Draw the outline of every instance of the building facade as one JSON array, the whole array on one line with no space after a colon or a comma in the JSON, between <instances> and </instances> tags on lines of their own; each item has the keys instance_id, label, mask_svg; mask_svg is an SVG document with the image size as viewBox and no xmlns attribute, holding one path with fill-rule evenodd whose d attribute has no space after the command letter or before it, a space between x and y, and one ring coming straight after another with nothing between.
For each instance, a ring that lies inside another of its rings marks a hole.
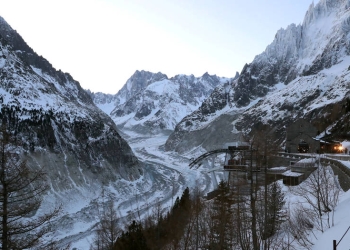
<instances>
[{"instance_id":1,"label":"building facade","mask_svg":"<svg viewBox=\"0 0 350 250\"><path fill-rule=\"evenodd\" d=\"M320 141L315 139L319 133L317 129L310 123L304 119L299 119L286 128L286 144L285 151L291 153L319 153L320 147Z\"/></svg>"}]
</instances>

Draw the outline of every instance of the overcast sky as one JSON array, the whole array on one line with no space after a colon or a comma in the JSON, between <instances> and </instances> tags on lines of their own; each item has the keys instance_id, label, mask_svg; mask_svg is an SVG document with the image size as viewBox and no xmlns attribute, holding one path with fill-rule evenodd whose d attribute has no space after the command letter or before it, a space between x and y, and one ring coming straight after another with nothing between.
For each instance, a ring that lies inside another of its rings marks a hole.
<instances>
[{"instance_id":1,"label":"overcast sky","mask_svg":"<svg viewBox=\"0 0 350 250\"><path fill-rule=\"evenodd\" d=\"M85 88L95 92L116 93L136 70L145 70L153 72L161 72L171 77L178 74L201 76L206 72L220 76L233 77L236 71L241 72L245 63L249 63L272 42L277 30L285 28L292 23L301 24L311 2L316 4L319 0L150 0L0 0L0 14L24 39L30 47L49 61L56 68L69 73Z\"/></svg>"}]
</instances>

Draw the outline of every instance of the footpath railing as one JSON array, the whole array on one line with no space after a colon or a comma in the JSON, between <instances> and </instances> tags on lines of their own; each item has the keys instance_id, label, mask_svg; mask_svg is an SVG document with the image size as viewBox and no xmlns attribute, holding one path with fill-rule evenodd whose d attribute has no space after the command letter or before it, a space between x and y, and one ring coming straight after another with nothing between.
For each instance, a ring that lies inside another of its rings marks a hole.
<instances>
[{"instance_id":1,"label":"footpath railing","mask_svg":"<svg viewBox=\"0 0 350 250\"><path fill-rule=\"evenodd\" d=\"M345 161L350 161L350 155L344 154L324 154L324 157L331 158L338 160Z\"/></svg>"},{"instance_id":2,"label":"footpath railing","mask_svg":"<svg viewBox=\"0 0 350 250\"><path fill-rule=\"evenodd\" d=\"M338 176L339 183L341 187L344 191L348 191L350 188L350 169L346 166L340 162L338 160L348 160L350 158L346 156L343 156L345 157L334 155L336 156L330 155L318 155L298 154L284 153L282 152L277 154L277 156L291 159L292 160L299 160L309 158L313 158L317 159L318 156L320 156L320 163L324 165L330 165L332 169L334 172L334 174ZM331 159L330 157L335 158L339 159L337 160Z\"/></svg>"},{"instance_id":3,"label":"footpath railing","mask_svg":"<svg viewBox=\"0 0 350 250\"><path fill-rule=\"evenodd\" d=\"M321 163L325 165L329 164L331 167L334 173L334 174L338 176L339 183L341 187L344 191L348 191L350 188L350 169L346 166L340 162L336 160L328 158L321 158Z\"/></svg>"}]
</instances>

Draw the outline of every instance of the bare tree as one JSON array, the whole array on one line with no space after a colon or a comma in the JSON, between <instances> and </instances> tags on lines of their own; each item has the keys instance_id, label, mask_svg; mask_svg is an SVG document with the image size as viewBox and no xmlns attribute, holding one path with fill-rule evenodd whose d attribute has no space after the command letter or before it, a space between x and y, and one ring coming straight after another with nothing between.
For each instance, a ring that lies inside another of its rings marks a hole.
<instances>
[{"instance_id":1,"label":"bare tree","mask_svg":"<svg viewBox=\"0 0 350 250\"><path fill-rule=\"evenodd\" d=\"M321 168L322 173L321 173L323 181L322 189L321 194L322 202L326 212L327 216L327 223L328 227L333 226L334 226L334 215L335 209L338 204L339 200L340 187L338 183L330 166L325 166ZM331 221L333 222L330 222L330 211L332 212L332 216Z\"/></svg>"},{"instance_id":2,"label":"bare tree","mask_svg":"<svg viewBox=\"0 0 350 250\"><path fill-rule=\"evenodd\" d=\"M41 215L36 215L36 211L40 208L43 196L49 188L46 180L46 176L42 169L34 170L29 168L25 161L21 160L20 149L10 142L12 138L3 126L1 130L0 147L0 230L1 249L21 249L32 248L41 244L40 240L49 230L49 223L59 212L60 208L55 208L49 213Z\"/></svg>"},{"instance_id":3,"label":"bare tree","mask_svg":"<svg viewBox=\"0 0 350 250\"><path fill-rule=\"evenodd\" d=\"M233 222L233 230L235 242L235 244L239 246L239 248L237 249L248 250L252 249L252 243L251 222L250 207L250 203L249 199L245 199L247 200L242 200L237 203L234 207Z\"/></svg>"},{"instance_id":4,"label":"bare tree","mask_svg":"<svg viewBox=\"0 0 350 250\"><path fill-rule=\"evenodd\" d=\"M99 222L97 226L96 233L93 244L90 249L93 250L113 250L116 242L120 236L122 231L120 227L119 227L117 223L119 218L117 212L114 205L112 201L109 201L103 209L101 217Z\"/></svg>"},{"instance_id":5,"label":"bare tree","mask_svg":"<svg viewBox=\"0 0 350 250\"><path fill-rule=\"evenodd\" d=\"M306 202L308 207L305 207L305 209L309 208L315 216L315 225L317 230L324 232L325 226L329 227L331 226L330 219L330 212L335 209L336 204L337 206L339 191L339 187L335 183L335 179L333 174L330 168L326 168L320 165L302 184L297 187L291 189L293 193L300 196Z\"/></svg>"},{"instance_id":6,"label":"bare tree","mask_svg":"<svg viewBox=\"0 0 350 250\"><path fill-rule=\"evenodd\" d=\"M165 236L166 229L163 212L163 208L161 202L159 198L157 198L154 204L153 203L151 214L146 217L143 222L143 227L145 231L145 234L147 246L152 249L161 249L165 244L166 238L166 234Z\"/></svg>"},{"instance_id":7,"label":"bare tree","mask_svg":"<svg viewBox=\"0 0 350 250\"><path fill-rule=\"evenodd\" d=\"M293 211L288 211L290 212L289 217L286 224L284 224L283 229L286 235L285 239L287 239L284 244L282 249L307 249L307 250L311 249L313 244L311 240L310 234L314 227L314 221L315 215L312 210L304 208L300 203L293 208Z\"/></svg>"}]
</instances>

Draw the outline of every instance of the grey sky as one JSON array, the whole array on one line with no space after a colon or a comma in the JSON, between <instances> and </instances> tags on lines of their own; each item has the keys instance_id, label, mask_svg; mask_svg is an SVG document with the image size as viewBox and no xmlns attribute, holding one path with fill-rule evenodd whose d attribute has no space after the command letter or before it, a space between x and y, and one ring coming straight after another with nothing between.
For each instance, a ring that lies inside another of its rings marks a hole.
<instances>
[{"instance_id":1,"label":"grey sky","mask_svg":"<svg viewBox=\"0 0 350 250\"><path fill-rule=\"evenodd\" d=\"M59 0L0 0L0 14L25 40L34 50L52 63L55 68L71 74L85 89L115 94L136 70L145 70L164 73L171 77L177 74L193 74L199 77L206 72L220 76L231 77L242 70L245 63L249 63L271 43L278 29L285 28L292 23L301 24L308 8L313 1L309 0L149 0Z\"/></svg>"}]
</instances>

